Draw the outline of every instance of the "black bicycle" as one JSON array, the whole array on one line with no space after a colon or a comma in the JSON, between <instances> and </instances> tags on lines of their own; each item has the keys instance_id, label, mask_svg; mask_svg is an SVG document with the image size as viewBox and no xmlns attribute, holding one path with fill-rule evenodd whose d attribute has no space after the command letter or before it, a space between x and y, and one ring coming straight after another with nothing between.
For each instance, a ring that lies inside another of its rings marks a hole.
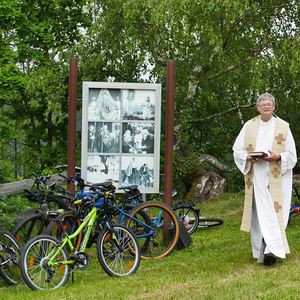
<instances>
[{"instance_id":1,"label":"black bicycle","mask_svg":"<svg viewBox=\"0 0 300 300\"><path fill-rule=\"evenodd\" d=\"M21 282L21 274L19 262L20 258L20 249L18 244L14 237L8 232L4 231L0 231L0 275L7 284L12 285L16 284Z\"/></svg>"},{"instance_id":2,"label":"black bicycle","mask_svg":"<svg viewBox=\"0 0 300 300\"><path fill-rule=\"evenodd\" d=\"M195 232L198 228L205 228L219 226L223 224L224 223L223 219L218 218L201 216L200 211L200 209L195 208L195 204L193 203L180 201L175 203L172 208L179 217L180 219L183 223L184 224L187 231L190 235Z\"/></svg>"},{"instance_id":3,"label":"black bicycle","mask_svg":"<svg viewBox=\"0 0 300 300\"><path fill-rule=\"evenodd\" d=\"M12 234L16 239L21 247L31 238L44 232L48 225L50 220L58 216L68 208L73 198L71 194L63 188L58 187L56 183L48 184L49 176L39 176L35 174L34 182L30 190L24 190L25 195L31 202L35 203L36 207L29 208L20 214L17 218L17 223L12 230Z\"/></svg>"},{"instance_id":4,"label":"black bicycle","mask_svg":"<svg viewBox=\"0 0 300 300\"><path fill-rule=\"evenodd\" d=\"M187 231L190 235L195 232L199 228L206 228L218 226L222 225L224 222L224 220L220 218L210 217L206 217L201 215L200 209L196 208L196 205L194 201L177 200L172 206L173 211L175 212L181 221L184 225ZM177 195L177 191L174 189L172 192L172 199ZM161 197L165 192L160 192Z\"/></svg>"}]
</instances>

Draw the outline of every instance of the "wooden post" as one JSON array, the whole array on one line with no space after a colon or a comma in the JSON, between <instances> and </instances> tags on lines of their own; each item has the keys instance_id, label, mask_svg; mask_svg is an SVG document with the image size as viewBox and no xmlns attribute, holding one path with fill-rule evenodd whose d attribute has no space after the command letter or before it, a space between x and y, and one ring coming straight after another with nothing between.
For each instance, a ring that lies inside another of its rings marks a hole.
<instances>
[{"instance_id":1,"label":"wooden post","mask_svg":"<svg viewBox=\"0 0 300 300\"><path fill-rule=\"evenodd\" d=\"M167 64L167 92L166 115L166 137L165 141L166 145L165 156L165 169L164 171L165 175L164 198L164 202L170 205L172 204L173 175L173 152L174 136L173 138L174 132L174 117L175 83L175 61L169 60Z\"/></svg>"},{"instance_id":2,"label":"wooden post","mask_svg":"<svg viewBox=\"0 0 300 300\"><path fill-rule=\"evenodd\" d=\"M73 56L70 62L69 83L69 97L68 120L68 153L67 172L68 176L76 177L75 176L76 152L76 117L77 95L77 59ZM74 184L68 184L68 189L70 192L74 192L75 188Z\"/></svg>"}]
</instances>

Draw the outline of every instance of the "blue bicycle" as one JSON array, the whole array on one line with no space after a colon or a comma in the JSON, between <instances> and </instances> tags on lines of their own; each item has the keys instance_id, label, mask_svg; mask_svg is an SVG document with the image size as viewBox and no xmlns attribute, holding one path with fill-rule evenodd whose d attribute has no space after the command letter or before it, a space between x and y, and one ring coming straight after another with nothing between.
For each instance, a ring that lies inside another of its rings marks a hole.
<instances>
[{"instance_id":1,"label":"blue bicycle","mask_svg":"<svg viewBox=\"0 0 300 300\"><path fill-rule=\"evenodd\" d=\"M100 192L102 195L101 202L98 202L99 220L102 225L108 222L113 222L119 224L123 224L131 230L137 238L141 251L141 257L145 259L148 258L160 258L169 254L175 247L179 238L179 223L176 215L170 207L164 203L156 201L146 202L142 202L140 192L136 185L120 187L125 192L121 206L117 205L115 199L115 188L110 181L91 185L81 183L81 187L73 202L74 209L66 212L54 220L49 224L47 232L58 237L62 236L67 233L70 234L76 230L89 210L88 204L94 197L98 197ZM88 242L87 247L90 247L97 239L99 233L97 228ZM77 244L80 245L80 240L82 237L78 236ZM89 188L89 191L84 191L84 188Z\"/></svg>"}]
</instances>

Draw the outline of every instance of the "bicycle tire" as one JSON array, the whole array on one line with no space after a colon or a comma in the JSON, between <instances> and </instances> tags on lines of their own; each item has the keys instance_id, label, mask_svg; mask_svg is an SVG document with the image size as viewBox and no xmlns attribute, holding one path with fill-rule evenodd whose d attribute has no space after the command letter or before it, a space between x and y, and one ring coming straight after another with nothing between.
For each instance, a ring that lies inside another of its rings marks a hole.
<instances>
[{"instance_id":1,"label":"bicycle tire","mask_svg":"<svg viewBox=\"0 0 300 300\"><path fill-rule=\"evenodd\" d=\"M53 237L45 235L41 235L29 240L23 250L21 260L21 270L24 281L32 290L52 290L62 286L68 281L70 275L71 269L70 265L66 264L60 264L60 260L62 262L67 260L69 256L66 248L62 248L56 257L58 258L57 267L49 267L47 264L47 255L58 245L59 241Z\"/></svg>"},{"instance_id":2,"label":"bicycle tire","mask_svg":"<svg viewBox=\"0 0 300 300\"><path fill-rule=\"evenodd\" d=\"M48 224L45 214L41 212L26 215L26 217L22 218L19 223L18 222L12 231L12 234L16 239L20 246L21 247L22 247L32 238L43 233L46 228Z\"/></svg>"},{"instance_id":3,"label":"bicycle tire","mask_svg":"<svg viewBox=\"0 0 300 300\"><path fill-rule=\"evenodd\" d=\"M164 203L156 201L149 201L142 203L136 207L130 212L131 216L136 217L141 214L138 213L142 211L147 213L151 221L151 226L156 232L152 235L148 237L144 238L137 238L141 249L141 257L144 259L157 258L161 258L166 256L171 253L176 246L179 239L179 222L177 216L171 208L170 206ZM131 226L127 222L126 226ZM149 229L148 233L151 231Z\"/></svg>"},{"instance_id":4,"label":"bicycle tire","mask_svg":"<svg viewBox=\"0 0 300 300\"><path fill-rule=\"evenodd\" d=\"M122 225L116 224L112 225L113 229L113 234L111 229L106 228L102 230L99 234L97 241L97 256L100 264L105 272L109 275L115 277L122 277L130 275L136 272L140 264L141 254L139 246L136 238L131 230Z\"/></svg>"},{"instance_id":5,"label":"bicycle tire","mask_svg":"<svg viewBox=\"0 0 300 300\"><path fill-rule=\"evenodd\" d=\"M15 238L20 245L25 245L27 241L31 239L33 237L39 234L41 234L45 227L44 221L45 217L43 213L41 212L34 212L36 213L28 214L18 222L14 228L13 227L12 233Z\"/></svg>"},{"instance_id":6,"label":"bicycle tire","mask_svg":"<svg viewBox=\"0 0 300 300\"><path fill-rule=\"evenodd\" d=\"M64 235L66 233L69 235L75 232L81 224L81 221L73 211L68 211L66 212L54 219L50 221L45 231L46 235L49 235L54 237L60 240ZM75 243L75 249L78 251L83 237L83 233L82 231L77 235L74 245Z\"/></svg>"},{"instance_id":7,"label":"bicycle tire","mask_svg":"<svg viewBox=\"0 0 300 300\"><path fill-rule=\"evenodd\" d=\"M182 204L184 205L179 205L173 208L174 212L178 215L179 219L181 220L185 227L187 231L190 235L196 231L198 227L199 223L199 214L192 206Z\"/></svg>"},{"instance_id":8,"label":"bicycle tire","mask_svg":"<svg viewBox=\"0 0 300 300\"><path fill-rule=\"evenodd\" d=\"M200 215L199 219L199 223L198 228L203 228L214 227L222 225L224 222L224 220L222 219L217 218L213 218L201 217Z\"/></svg>"},{"instance_id":9,"label":"bicycle tire","mask_svg":"<svg viewBox=\"0 0 300 300\"><path fill-rule=\"evenodd\" d=\"M142 239L144 234L146 236L149 231L149 230L145 225L145 224L151 227L152 222L150 218L147 213L142 210L141 210L139 211L138 211L134 217L134 218L138 219L138 221L126 216L123 221L123 224L132 231L135 235L139 242L139 245L142 253L145 252L149 245L151 239L150 238L146 238ZM118 218L118 222L120 225L120 221ZM131 209L133 208L132 206Z\"/></svg>"},{"instance_id":10,"label":"bicycle tire","mask_svg":"<svg viewBox=\"0 0 300 300\"><path fill-rule=\"evenodd\" d=\"M22 281L20 267L19 263L20 259L20 249L18 244L14 237L8 232L2 231L0 233L0 265L1 263L0 271L0 275L3 279L8 285L14 285L19 283Z\"/></svg>"}]
</instances>

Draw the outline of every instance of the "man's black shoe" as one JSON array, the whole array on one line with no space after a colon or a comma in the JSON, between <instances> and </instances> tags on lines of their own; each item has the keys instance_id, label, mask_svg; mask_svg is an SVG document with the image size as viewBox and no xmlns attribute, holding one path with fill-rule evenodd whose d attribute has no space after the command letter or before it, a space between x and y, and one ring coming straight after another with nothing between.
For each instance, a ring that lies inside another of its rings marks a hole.
<instances>
[{"instance_id":1,"label":"man's black shoe","mask_svg":"<svg viewBox=\"0 0 300 300\"><path fill-rule=\"evenodd\" d=\"M268 253L264 255L264 257L263 264L267 266L270 266L275 264L276 263L276 259L275 255L272 254L272 253Z\"/></svg>"}]
</instances>

